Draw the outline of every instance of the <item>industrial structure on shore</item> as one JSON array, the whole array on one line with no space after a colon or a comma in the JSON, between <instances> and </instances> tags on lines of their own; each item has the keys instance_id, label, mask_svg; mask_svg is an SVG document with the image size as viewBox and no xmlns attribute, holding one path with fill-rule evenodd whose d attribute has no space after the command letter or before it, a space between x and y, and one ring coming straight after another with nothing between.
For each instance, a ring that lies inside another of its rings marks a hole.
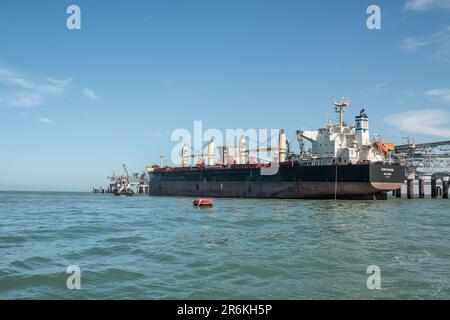
<instances>
[{"instance_id":1,"label":"industrial structure on shore","mask_svg":"<svg viewBox=\"0 0 450 320\"><path fill-rule=\"evenodd\" d=\"M109 181L109 185L106 189L102 187L94 187L93 190L94 193L112 193L116 195L127 195L129 196L135 194L147 194L149 189L148 177L146 170L141 173L129 173L127 166L123 163L123 174L116 176L114 172L112 176L106 177Z\"/></svg>"},{"instance_id":2,"label":"industrial structure on shore","mask_svg":"<svg viewBox=\"0 0 450 320\"><path fill-rule=\"evenodd\" d=\"M412 199L418 194L419 198L425 198L426 191L425 187L429 185L431 197L436 198L441 195L444 199L448 199L449 180L450 172L450 141L445 141L416 144L412 137L405 137L403 145L395 146L395 156L402 160L405 166L406 191L408 199ZM399 189L394 192L396 197L400 198L403 190ZM418 179L418 184L414 183Z\"/></svg>"}]
</instances>

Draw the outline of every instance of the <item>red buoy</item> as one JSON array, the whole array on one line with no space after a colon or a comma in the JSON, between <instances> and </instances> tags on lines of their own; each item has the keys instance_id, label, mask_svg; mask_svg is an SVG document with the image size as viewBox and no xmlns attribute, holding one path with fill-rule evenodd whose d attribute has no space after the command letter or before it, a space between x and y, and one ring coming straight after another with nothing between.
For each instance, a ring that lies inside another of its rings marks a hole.
<instances>
[{"instance_id":1,"label":"red buoy","mask_svg":"<svg viewBox=\"0 0 450 320\"><path fill-rule=\"evenodd\" d=\"M193 205L199 207L209 207L213 206L214 202L213 200L209 199L196 199L193 201Z\"/></svg>"}]
</instances>

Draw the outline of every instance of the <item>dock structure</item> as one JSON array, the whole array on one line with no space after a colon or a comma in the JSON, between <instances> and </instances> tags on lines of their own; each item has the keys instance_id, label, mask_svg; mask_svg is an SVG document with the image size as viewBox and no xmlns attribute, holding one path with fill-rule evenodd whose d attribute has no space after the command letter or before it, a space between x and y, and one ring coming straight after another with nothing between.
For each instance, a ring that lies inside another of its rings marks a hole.
<instances>
[{"instance_id":1,"label":"dock structure","mask_svg":"<svg viewBox=\"0 0 450 320\"><path fill-rule=\"evenodd\" d=\"M107 177L109 181L109 185L106 189L103 187L93 187L93 193L114 193L124 188L138 194L148 194L149 189L149 185L148 176L146 170L145 170L140 173L129 173L127 166L123 163L123 173L117 176L114 171L112 175Z\"/></svg>"},{"instance_id":2,"label":"dock structure","mask_svg":"<svg viewBox=\"0 0 450 320\"><path fill-rule=\"evenodd\" d=\"M410 199L414 199L414 179L409 178L408 180L407 178L407 198Z\"/></svg>"},{"instance_id":3,"label":"dock structure","mask_svg":"<svg viewBox=\"0 0 450 320\"><path fill-rule=\"evenodd\" d=\"M107 193L108 191L107 189L103 189L105 188L101 186L100 187L94 186L92 190L93 193Z\"/></svg>"},{"instance_id":4,"label":"dock structure","mask_svg":"<svg viewBox=\"0 0 450 320\"><path fill-rule=\"evenodd\" d=\"M405 177L407 181L406 186L406 191L408 199L413 199L415 196L415 185L416 177L418 180L418 195L421 199L425 198L425 187L428 181L430 182L431 198L437 198L442 195L442 198L448 199L448 192L450 172L450 141L444 141L416 144L411 137L403 138L404 144L394 147L394 157L399 158L406 168ZM398 198L401 198L401 190L397 190L394 195Z\"/></svg>"},{"instance_id":5,"label":"dock structure","mask_svg":"<svg viewBox=\"0 0 450 320\"><path fill-rule=\"evenodd\" d=\"M123 175L116 176L114 172L112 176L108 177L110 184L109 188L111 191L113 193L121 188L125 187L128 189L130 189L139 194L148 194L149 184L147 172L145 170L141 173L129 173L127 166L123 163Z\"/></svg>"},{"instance_id":6,"label":"dock structure","mask_svg":"<svg viewBox=\"0 0 450 320\"><path fill-rule=\"evenodd\" d=\"M425 198L425 178L424 176L420 176L419 179L419 198Z\"/></svg>"}]
</instances>

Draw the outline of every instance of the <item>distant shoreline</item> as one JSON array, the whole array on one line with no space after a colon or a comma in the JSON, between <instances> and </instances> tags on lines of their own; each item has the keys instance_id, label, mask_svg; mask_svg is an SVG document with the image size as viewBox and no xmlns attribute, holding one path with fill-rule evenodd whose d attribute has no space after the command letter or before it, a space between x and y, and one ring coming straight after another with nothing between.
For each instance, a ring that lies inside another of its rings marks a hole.
<instances>
[{"instance_id":1,"label":"distant shoreline","mask_svg":"<svg viewBox=\"0 0 450 320\"><path fill-rule=\"evenodd\" d=\"M41 190L43 191L37 190L8 190L0 189L0 192L3 193L93 193L90 191L85 191L75 190L71 191L65 190L64 191L60 190L55 191L53 190Z\"/></svg>"}]
</instances>

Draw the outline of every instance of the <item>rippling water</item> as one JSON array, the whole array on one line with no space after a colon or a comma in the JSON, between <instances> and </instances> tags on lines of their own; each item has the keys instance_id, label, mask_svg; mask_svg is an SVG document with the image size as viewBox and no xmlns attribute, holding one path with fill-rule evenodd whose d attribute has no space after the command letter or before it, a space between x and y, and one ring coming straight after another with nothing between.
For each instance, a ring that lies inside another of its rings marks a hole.
<instances>
[{"instance_id":1,"label":"rippling water","mask_svg":"<svg viewBox=\"0 0 450 320\"><path fill-rule=\"evenodd\" d=\"M122 198L99 194L80 193L0 193L0 299L7 299L245 299L450 299L450 215L448 200L396 200L376 202L218 199L214 208L205 210L194 209L191 198L174 198L139 196ZM67 269L68 265L78 265L81 270L81 290L66 289ZM368 290L366 268L374 264L381 268L381 290Z\"/></svg>"}]
</instances>

